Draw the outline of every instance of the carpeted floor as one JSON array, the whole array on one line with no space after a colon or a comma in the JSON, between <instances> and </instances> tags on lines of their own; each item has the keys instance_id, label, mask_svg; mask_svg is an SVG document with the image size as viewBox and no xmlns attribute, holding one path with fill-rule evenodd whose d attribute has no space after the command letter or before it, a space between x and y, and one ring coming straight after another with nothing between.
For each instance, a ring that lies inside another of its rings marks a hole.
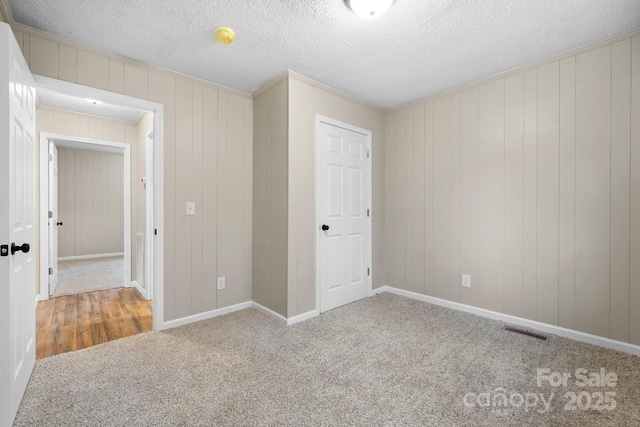
<instances>
[{"instance_id":1,"label":"carpeted floor","mask_svg":"<svg viewBox=\"0 0 640 427\"><path fill-rule=\"evenodd\" d=\"M115 256L117 257L98 258L62 261L58 261L58 283L53 297L118 288L124 286L124 256Z\"/></svg>"},{"instance_id":2,"label":"carpeted floor","mask_svg":"<svg viewBox=\"0 0 640 427\"><path fill-rule=\"evenodd\" d=\"M503 331L502 323L384 293L326 313L309 321L289 327L253 309L249 309L163 332L151 332L38 361L16 420L16 426L136 426L147 425L212 426L235 425L342 425L523 426L640 426L640 358L554 336L547 342ZM601 368L618 375L616 385L605 387L578 387L574 373L580 368L599 373ZM545 381L540 388L536 381L537 368L550 368L550 372L571 373L567 386L552 387ZM612 410L594 410L600 392L613 392L617 407ZM572 392L581 397L575 410L564 410ZM551 402L546 413L540 395ZM506 393L507 399L506 403L499 398Z\"/></svg>"}]
</instances>

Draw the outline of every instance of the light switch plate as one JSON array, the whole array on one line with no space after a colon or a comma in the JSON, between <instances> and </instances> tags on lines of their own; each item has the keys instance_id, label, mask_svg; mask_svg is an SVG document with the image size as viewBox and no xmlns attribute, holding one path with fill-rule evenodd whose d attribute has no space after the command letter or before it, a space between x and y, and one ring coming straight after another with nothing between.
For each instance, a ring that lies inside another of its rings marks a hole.
<instances>
[{"instance_id":1,"label":"light switch plate","mask_svg":"<svg viewBox=\"0 0 640 427\"><path fill-rule=\"evenodd\" d=\"M186 215L195 215L196 211L195 204L195 202L187 202L186 205Z\"/></svg>"}]
</instances>

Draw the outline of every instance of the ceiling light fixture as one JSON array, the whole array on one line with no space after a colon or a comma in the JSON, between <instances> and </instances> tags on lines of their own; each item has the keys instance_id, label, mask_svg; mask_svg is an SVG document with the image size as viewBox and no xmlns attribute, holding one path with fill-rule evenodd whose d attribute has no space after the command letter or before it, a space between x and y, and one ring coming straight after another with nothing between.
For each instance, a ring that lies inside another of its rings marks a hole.
<instances>
[{"instance_id":1,"label":"ceiling light fixture","mask_svg":"<svg viewBox=\"0 0 640 427\"><path fill-rule=\"evenodd\" d=\"M394 0L345 0L348 7L359 16L366 19L376 18L386 13L391 6Z\"/></svg>"},{"instance_id":2,"label":"ceiling light fixture","mask_svg":"<svg viewBox=\"0 0 640 427\"><path fill-rule=\"evenodd\" d=\"M235 34L233 30L227 27L220 27L215 30L216 38L218 41L224 44L232 44L235 39Z\"/></svg>"}]
</instances>

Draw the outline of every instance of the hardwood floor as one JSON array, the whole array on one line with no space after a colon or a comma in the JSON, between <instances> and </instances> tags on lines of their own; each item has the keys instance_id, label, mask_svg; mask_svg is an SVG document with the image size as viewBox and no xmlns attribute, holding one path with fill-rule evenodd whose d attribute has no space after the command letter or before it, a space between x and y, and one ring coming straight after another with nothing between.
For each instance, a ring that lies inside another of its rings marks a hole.
<instances>
[{"instance_id":1,"label":"hardwood floor","mask_svg":"<svg viewBox=\"0 0 640 427\"><path fill-rule=\"evenodd\" d=\"M136 288L120 288L52 298L38 303L36 314L36 358L40 359L58 354L77 350L121 338L152 330L152 302L144 299Z\"/></svg>"}]
</instances>

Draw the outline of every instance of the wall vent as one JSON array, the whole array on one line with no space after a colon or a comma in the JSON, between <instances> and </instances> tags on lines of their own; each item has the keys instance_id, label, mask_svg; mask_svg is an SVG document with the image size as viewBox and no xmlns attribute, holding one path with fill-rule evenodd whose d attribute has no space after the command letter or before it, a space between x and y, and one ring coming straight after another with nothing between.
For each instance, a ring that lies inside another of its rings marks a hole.
<instances>
[{"instance_id":1,"label":"wall vent","mask_svg":"<svg viewBox=\"0 0 640 427\"><path fill-rule=\"evenodd\" d=\"M504 326L503 330L510 332L516 333L534 338L544 341L548 341L548 337L544 335L528 331L523 329L508 326Z\"/></svg>"}]
</instances>

